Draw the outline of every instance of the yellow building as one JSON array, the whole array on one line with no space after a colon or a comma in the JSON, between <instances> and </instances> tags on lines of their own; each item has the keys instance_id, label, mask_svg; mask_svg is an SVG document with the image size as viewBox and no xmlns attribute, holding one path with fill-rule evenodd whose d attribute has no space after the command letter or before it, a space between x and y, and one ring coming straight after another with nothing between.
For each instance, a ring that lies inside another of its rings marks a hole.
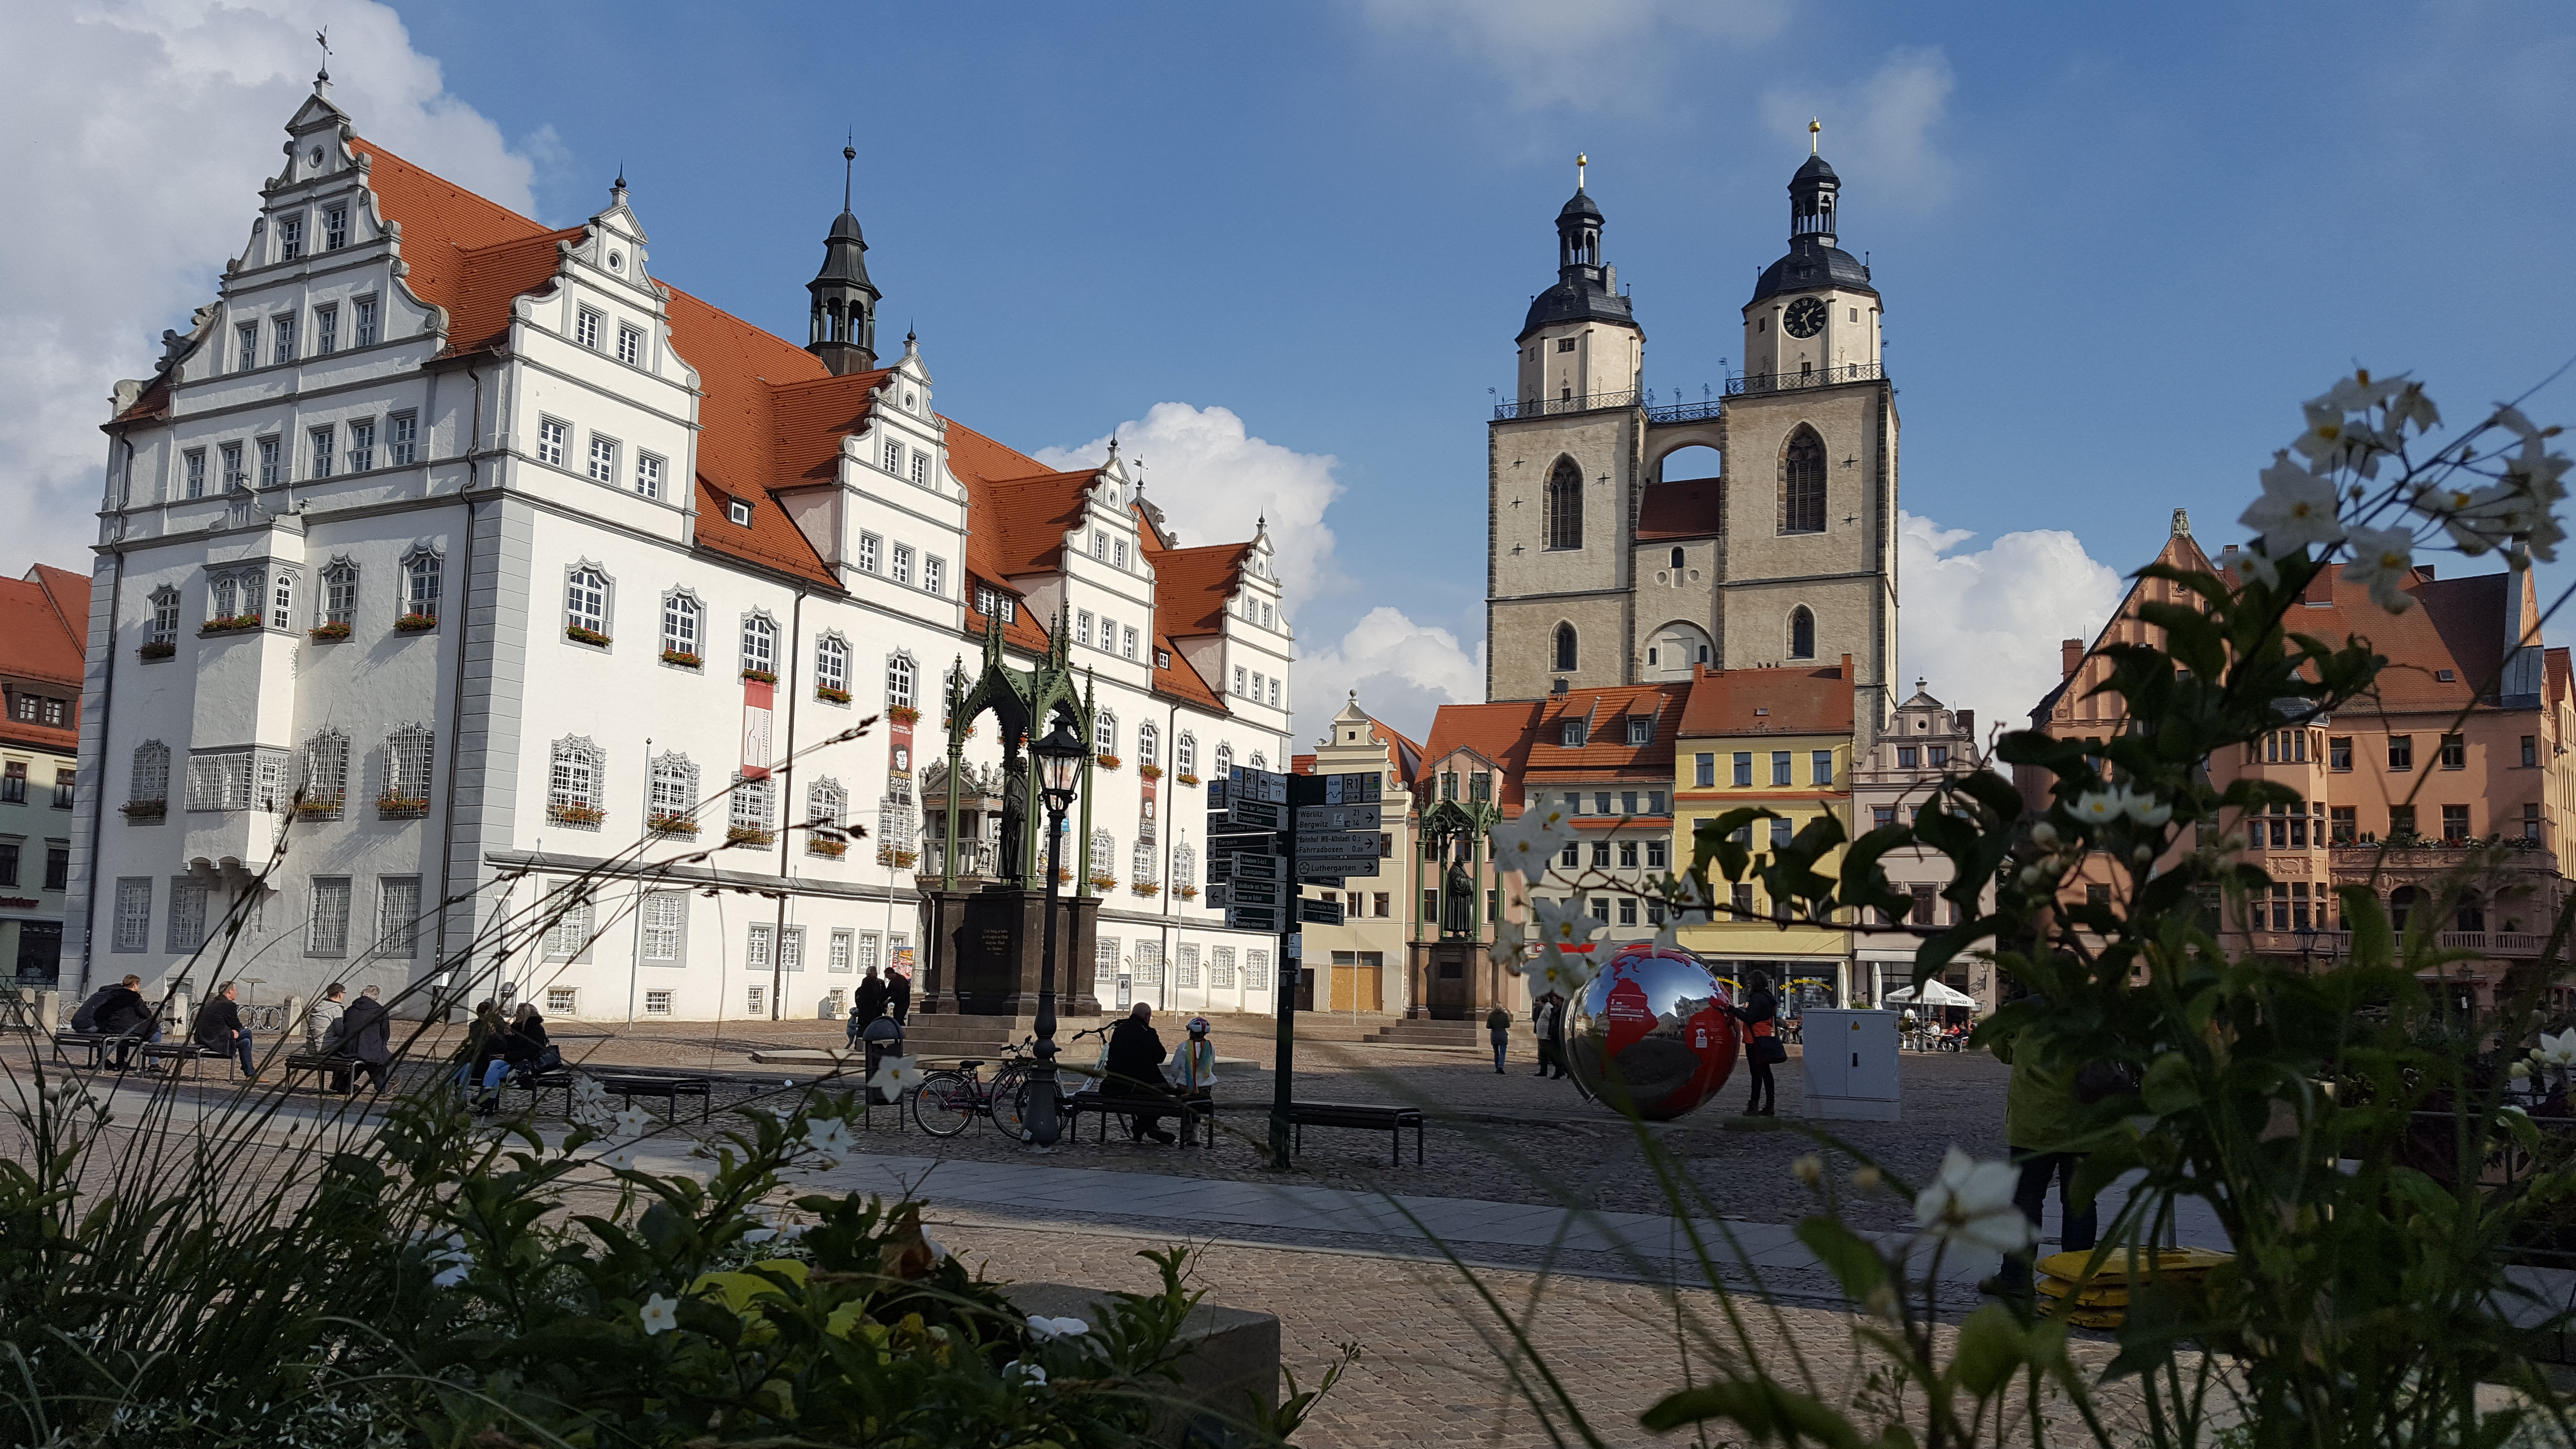
<instances>
[{"instance_id":1,"label":"yellow building","mask_svg":"<svg viewBox=\"0 0 2576 1449\"><path fill-rule=\"evenodd\" d=\"M1683 713L1675 756L1674 854L1678 865L1692 860L1697 823L1746 806L1767 809L1784 818L1757 823L1738 837L1759 855L1788 840L1820 814L1833 814L1851 832L1849 779L1854 749L1855 685L1849 656L1839 666L1697 671ZM1688 925L1678 933L1681 945L1706 959L1724 977L1739 981L1750 970L1765 970L1784 995L1819 1004L1847 1002L1851 989L1852 933L1842 925L1792 921L1755 880L1733 885L1733 895L1710 923ZM1711 885L1723 894L1727 887L1720 877Z\"/></svg>"}]
</instances>

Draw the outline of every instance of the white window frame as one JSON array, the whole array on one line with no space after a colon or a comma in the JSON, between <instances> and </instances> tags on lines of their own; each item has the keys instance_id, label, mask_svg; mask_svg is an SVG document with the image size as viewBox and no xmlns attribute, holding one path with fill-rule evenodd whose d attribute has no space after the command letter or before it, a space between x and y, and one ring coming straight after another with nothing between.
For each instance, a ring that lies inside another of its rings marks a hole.
<instances>
[{"instance_id":1,"label":"white window frame","mask_svg":"<svg viewBox=\"0 0 2576 1449\"><path fill-rule=\"evenodd\" d=\"M585 559L566 570L563 618L565 630L579 626L607 638L614 638L608 626L613 616L613 582L603 567ZM582 643L571 639L567 633L565 642Z\"/></svg>"},{"instance_id":2,"label":"white window frame","mask_svg":"<svg viewBox=\"0 0 2576 1449\"><path fill-rule=\"evenodd\" d=\"M818 688L828 688L848 695L850 689L848 667L850 650L847 641L835 631L827 631L816 640L815 681Z\"/></svg>"},{"instance_id":3,"label":"white window frame","mask_svg":"<svg viewBox=\"0 0 2576 1449\"><path fill-rule=\"evenodd\" d=\"M399 575L402 591L399 616L426 618L434 622L438 619L443 585L443 555L437 550L424 546L417 546L403 557Z\"/></svg>"},{"instance_id":4,"label":"white window frame","mask_svg":"<svg viewBox=\"0 0 2576 1449\"><path fill-rule=\"evenodd\" d=\"M888 708L915 708L918 678L918 664L906 653L899 652L888 657L886 701Z\"/></svg>"},{"instance_id":5,"label":"white window frame","mask_svg":"<svg viewBox=\"0 0 2576 1449\"><path fill-rule=\"evenodd\" d=\"M348 209L344 204L327 207L323 212L324 250L335 251L346 247L348 238Z\"/></svg>"},{"instance_id":6,"label":"white window frame","mask_svg":"<svg viewBox=\"0 0 2576 1449\"><path fill-rule=\"evenodd\" d=\"M647 966L678 966L683 964L685 955L688 895L686 890L648 891L639 907L642 925L639 959Z\"/></svg>"},{"instance_id":7,"label":"white window frame","mask_svg":"<svg viewBox=\"0 0 2576 1449\"><path fill-rule=\"evenodd\" d=\"M587 468L589 477L594 481L614 485L619 475L619 441L594 431L590 439Z\"/></svg>"},{"instance_id":8,"label":"white window frame","mask_svg":"<svg viewBox=\"0 0 2576 1449\"><path fill-rule=\"evenodd\" d=\"M1138 764L1158 763L1160 738L1158 727L1148 720L1137 726L1135 752Z\"/></svg>"},{"instance_id":9,"label":"white window frame","mask_svg":"<svg viewBox=\"0 0 2576 1449\"><path fill-rule=\"evenodd\" d=\"M618 329L617 359L626 365L640 367L642 363L643 343L643 334L637 329L621 323Z\"/></svg>"},{"instance_id":10,"label":"white window frame","mask_svg":"<svg viewBox=\"0 0 2576 1449\"><path fill-rule=\"evenodd\" d=\"M1118 752L1118 723L1115 713L1106 709L1097 709L1095 713L1093 740L1095 754L1115 757Z\"/></svg>"},{"instance_id":11,"label":"white window frame","mask_svg":"<svg viewBox=\"0 0 2576 1449\"><path fill-rule=\"evenodd\" d=\"M1133 626L1122 626L1121 655L1128 660L1135 660L1138 656L1139 637L1138 630Z\"/></svg>"},{"instance_id":12,"label":"white window frame","mask_svg":"<svg viewBox=\"0 0 2576 1449\"><path fill-rule=\"evenodd\" d=\"M332 476L335 457L336 428L332 425L326 424L308 429L310 445L310 477L316 480L326 479Z\"/></svg>"},{"instance_id":13,"label":"white window frame","mask_svg":"<svg viewBox=\"0 0 2576 1449\"><path fill-rule=\"evenodd\" d=\"M774 675L778 672L777 646L778 630L775 620L762 611L754 611L744 616L740 632L741 669L747 673L756 670Z\"/></svg>"},{"instance_id":14,"label":"white window frame","mask_svg":"<svg viewBox=\"0 0 2576 1449\"><path fill-rule=\"evenodd\" d=\"M336 557L322 571L322 588L317 599L319 607L317 621L321 625L354 625L360 589L360 571L358 565L344 556Z\"/></svg>"},{"instance_id":15,"label":"white window frame","mask_svg":"<svg viewBox=\"0 0 2576 1449\"><path fill-rule=\"evenodd\" d=\"M435 753L435 734L426 724L408 721L389 733L386 744L386 779L389 791L398 799L426 802L430 793Z\"/></svg>"},{"instance_id":16,"label":"white window frame","mask_svg":"<svg viewBox=\"0 0 2576 1449\"><path fill-rule=\"evenodd\" d=\"M934 555L924 555L921 587L924 591L944 598L945 559Z\"/></svg>"},{"instance_id":17,"label":"white window frame","mask_svg":"<svg viewBox=\"0 0 2576 1449\"><path fill-rule=\"evenodd\" d=\"M374 345L378 340L380 306L375 297L362 297L353 300L353 346L361 348Z\"/></svg>"},{"instance_id":18,"label":"white window frame","mask_svg":"<svg viewBox=\"0 0 2576 1449\"><path fill-rule=\"evenodd\" d=\"M338 308L331 305L319 305L314 308L314 317L316 322L314 355L318 357L327 356L337 351Z\"/></svg>"},{"instance_id":19,"label":"white window frame","mask_svg":"<svg viewBox=\"0 0 2576 1449\"><path fill-rule=\"evenodd\" d=\"M392 466L408 466L414 462L417 437L417 415L412 413L390 415L387 420L387 465Z\"/></svg>"},{"instance_id":20,"label":"white window frame","mask_svg":"<svg viewBox=\"0 0 2576 1449\"><path fill-rule=\"evenodd\" d=\"M882 550L882 538L874 533L862 532L859 538L855 564L860 571L873 575L879 573Z\"/></svg>"},{"instance_id":21,"label":"white window frame","mask_svg":"<svg viewBox=\"0 0 2576 1449\"><path fill-rule=\"evenodd\" d=\"M898 543L892 549L891 579L895 584L907 586L911 584L914 570L915 551L911 546Z\"/></svg>"},{"instance_id":22,"label":"white window frame","mask_svg":"<svg viewBox=\"0 0 2576 1449\"><path fill-rule=\"evenodd\" d=\"M563 420L541 415L537 428L535 457L539 463L557 467L563 467L571 426Z\"/></svg>"},{"instance_id":23,"label":"white window frame","mask_svg":"<svg viewBox=\"0 0 2576 1449\"><path fill-rule=\"evenodd\" d=\"M679 653L699 658L703 664L703 629L704 607L692 591L682 588L665 593L661 615L661 649L663 654Z\"/></svg>"},{"instance_id":24,"label":"white window frame","mask_svg":"<svg viewBox=\"0 0 2576 1449\"><path fill-rule=\"evenodd\" d=\"M577 307L574 331L574 341L585 349L595 351L599 350L605 318L599 311L586 307Z\"/></svg>"},{"instance_id":25,"label":"white window frame","mask_svg":"<svg viewBox=\"0 0 2576 1449\"><path fill-rule=\"evenodd\" d=\"M652 758L648 768L648 819L693 820L697 809L700 775L699 768L683 753L667 751Z\"/></svg>"},{"instance_id":26,"label":"white window frame","mask_svg":"<svg viewBox=\"0 0 2576 1449\"><path fill-rule=\"evenodd\" d=\"M599 820L584 821L555 818L555 812L570 807L603 814L604 752L586 736L569 736L552 742L546 800L550 824L562 828L598 829Z\"/></svg>"},{"instance_id":27,"label":"white window frame","mask_svg":"<svg viewBox=\"0 0 2576 1449\"><path fill-rule=\"evenodd\" d=\"M148 642L159 644L176 642L180 620L181 594L176 587L165 586L154 591L149 600L152 611Z\"/></svg>"},{"instance_id":28,"label":"white window frame","mask_svg":"<svg viewBox=\"0 0 2576 1449\"><path fill-rule=\"evenodd\" d=\"M408 960L417 954L421 911L421 877L417 875L379 877L376 941L375 951L381 956Z\"/></svg>"},{"instance_id":29,"label":"white window frame","mask_svg":"<svg viewBox=\"0 0 2576 1449\"><path fill-rule=\"evenodd\" d=\"M662 481L666 468L666 460L659 455L638 450L633 488L638 495L657 501L662 497Z\"/></svg>"},{"instance_id":30,"label":"white window frame","mask_svg":"<svg viewBox=\"0 0 2576 1449\"><path fill-rule=\"evenodd\" d=\"M376 422L372 419L351 421L348 425L348 444L344 452L345 471L351 473L371 471L375 465Z\"/></svg>"},{"instance_id":31,"label":"white window frame","mask_svg":"<svg viewBox=\"0 0 2576 1449\"><path fill-rule=\"evenodd\" d=\"M183 455L183 497L191 499L205 496L206 470L206 450L202 447L188 450Z\"/></svg>"}]
</instances>

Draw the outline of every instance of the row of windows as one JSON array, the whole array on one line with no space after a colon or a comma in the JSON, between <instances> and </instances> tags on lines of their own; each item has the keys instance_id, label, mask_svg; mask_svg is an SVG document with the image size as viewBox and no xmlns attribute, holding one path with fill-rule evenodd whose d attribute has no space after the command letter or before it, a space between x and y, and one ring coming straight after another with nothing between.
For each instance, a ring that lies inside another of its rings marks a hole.
<instances>
[{"instance_id":1,"label":"row of windows","mask_svg":"<svg viewBox=\"0 0 2576 1449\"><path fill-rule=\"evenodd\" d=\"M350 239L348 204L342 201L322 205L318 218L310 218L318 224L319 252L327 253L346 248ZM286 212L273 216L279 262L297 260L306 255L308 216L302 213Z\"/></svg>"},{"instance_id":2,"label":"row of windows","mask_svg":"<svg viewBox=\"0 0 2576 1449\"><path fill-rule=\"evenodd\" d=\"M300 797L311 811L336 811L344 802L349 781L350 739L335 729L326 728L307 740L291 762L284 751L262 747L192 752L187 761L185 809L196 813L258 809L276 813ZM384 740L379 756L380 808L409 814L426 808L430 792L435 734L416 722L395 728ZM150 820L165 812L171 784L174 753L164 741L146 740L136 747L131 759L128 816Z\"/></svg>"},{"instance_id":3,"label":"row of windows","mask_svg":"<svg viewBox=\"0 0 2576 1449\"><path fill-rule=\"evenodd\" d=\"M2243 823L2251 849L2304 849L2314 845L2350 845L2364 842L2357 807L2312 805L2303 810L2297 805L2275 805L2267 815L2246 817ZM2471 837L2471 807L2466 804L2439 804L2441 838L2448 843L2466 843ZM2418 805L2400 804L2387 807L2387 838L2409 838L2420 833ZM2520 807L2519 838L2536 842L2542 840L2543 810L2538 802L2526 802Z\"/></svg>"},{"instance_id":4,"label":"row of windows","mask_svg":"<svg viewBox=\"0 0 2576 1449\"><path fill-rule=\"evenodd\" d=\"M1792 608L1785 621L1784 633L1785 657L1790 660L1810 660L1816 657L1816 626L1812 611L1801 605ZM1569 672L1579 668L1579 633L1571 621L1559 621L1552 638L1552 671ZM1708 646L1703 644L1696 647L1697 660L1677 659L1674 665L1710 662ZM1649 666L1660 666L1661 647L1648 648L1646 661Z\"/></svg>"},{"instance_id":5,"label":"row of windows","mask_svg":"<svg viewBox=\"0 0 2576 1449\"><path fill-rule=\"evenodd\" d=\"M304 356L323 357L342 350L342 310L338 304L317 304L312 307L309 343L297 311L288 311L236 323L235 370L242 373L260 367L263 338L268 342L269 365L289 364ZM373 297L361 297L348 302L349 346L362 348L374 345L379 339L380 303Z\"/></svg>"},{"instance_id":6,"label":"row of windows","mask_svg":"<svg viewBox=\"0 0 2576 1449\"><path fill-rule=\"evenodd\" d=\"M354 955L392 959L411 959L424 935L420 876L378 876L373 884L373 932L360 937L353 929L353 914L359 898L357 878L345 876L315 876L308 881L309 902L303 919L304 955L319 958L344 958ZM207 944L209 928L222 918L210 885L184 875L167 882L166 950L173 953L193 952ZM150 951L156 881L149 877L122 877L116 882L110 948L118 953ZM257 932L263 928L274 894L247 908L246 931Z\"/></svg>"},{"instance_id":7,"label":"row of windows","mask_svg":"<svg viewBox=\"0 0 2576 1449\"><path fill-rule=\"evenodd\" d=\"M29 798L30 762L13 760L0 765L0 804L26 804ZM51 800L52 808L66 810L73 808L77 775L73 768L56 767Z\"/></svg>"},{"instance_id":8,"label":"row of windows","mask_svg":"<svg viewBox=\"0 0 2576 1449\"><path fill-rule=\"evenodd\" d=\"M593 430L589 440L586 469L588 478L612 487L626 487L643 498L659 500L662 496L668 461L658 454L637 450L631 478L620 470L624 447L620 440ZM560 419L540 416L535 447L537 461L553 467L565 467L572 434L572 425Z\"/></svg>"},{"instance_id":9,"label":"row of windows","mask_svg":"<svg viewBox=\"0 0 2576 1449\"><path fill-rule=\"evenodd\" d=\"M415 463L417 456L417 417L406 412L380 420L366 419L308 428L303 478L314 480ZM239 491L253 487L252 466L256 468L256 486L265 490L297 480L282 435L216 444L212 458L219 472L209 476L209 451L202 446L182 452L181 496L190 499L207 497L211 488L219 492Z\"/></svg>"},{"instance_id":10,"label":"row of windows","mask_svg":"<svg viewBox=\"0 0 2576 1449\"><path fill-rule=\"evenodd\" d=\"M1250 671L1247 678L1247 667L1238 665L1233 668L1231 693L1236 697L1245 698L1256 704L1264 703L1273 708L1281 707L1283 680L1267 676L1259 670Z\"/></svg>"},{"instance_id":11,"label":"row of windows","mask_svg":"<svg viewBox=\"0 0 2576 1449\"><path fill-rule=\"evenodd\" d=\"M860 572L887 578L898 585L921 588L925 592L945 598L945 560L935 555L918 556L911 545L898 543L888 546L879 535L864 532L860 535L855 561Z\"/></svg>"},{"instance_id":12,"label":"row of windows","mask_svg":"<svg viewBox=\"0 0 2576 1449\"><path fill-rule=\"evenodd\" d=\"M2351 771L2354 767L2354 737L2324 736L2322 732L2302 729L2274 730L2246 745L2245 763L2312 763L2322 759L2331 771ZM2387 768L2393 772L2406 772L2415 769L2415 743L2413 735L2391 735L2386 738ZM2466 769L2467 747L2463 734L2440 734L2435 757L2442 770ZM2537 736L2519 736L2519 764L2525 768L2537 768L2539 755Z\"/></svg>"},{"instance_id":13,"label":"row of windows","mask_svg":"<svg viewBox=\"0 0 2576 1449\"><path fill-rule=\"evenodd\" d=\"M1831 750L1808 751L1808 784L1829 788L1835 781L1834 756ZM1794 785L1795 751L1776 750L1769 752L1768 783L1773 787ZM1755 751L1732 751L1730 783L1735 787L1752 787L1755 783ZM1699 752L1694 759L1694 783L1696 788L1714 788L1717 783L1717 755L1712 752Z\"/></svg>"},{"instance_id":14,"label":"row of windows","mask_svg":"<svg viewBox=\"0 0 2576 1449\"><path fill-rule=\"evenodd\" d=\"M1612 738L1621 739L1629 746L1642 746L1652 742L1656 715L1649 714L1633 714L1620 717L1622 722L1614 731ZM1560 744L1565 747L1581 747L1590 743L1590 727L1588 718L1574 717L1560 721Z\"/></svg>"},{"instance_id":15,"label":"row of windows","mask_svg":"<svg viewBox=\"0 0 2576 1449\"><path fill-rule=\"evenodd\" d=\"M1661 790L1639 791L1629 790L1620 792L1590 791L1591 809L1585 810L1586 795L1582 792L1565 793L1560 798L1565 812L1570 815L1631 816L1639 814L1641 805L1645 815L1658 816L1665 814L1665 792Z\"/></svg>"},{"instance_id":16,"label":"row of windows","mask_svg":"<svg viewBox=\"0 0 2576 1449\"><path fill-rule=\"evenodd\" d=\"M1277 625L1274 605L1270 602L1247 593L1241 596L1241 617L1250 622L1258 622L1264 629L1275 629Z\"/></svg>"},{"instance_id":17,"label":"row of windows","mask_svg":"<svg viewBox=\"0 0 2576 1449\"><path fill-rule=\"evenodd\" d=\"M287 566L254 566L209 570L204 619L209 624L292 629L297 572ZM399 562L396 572L396 627L409 631L433 626L438 619L443 583L443 555L425 546L416 546ZM316 600L312 628L346 630L354 625L362 593L360 564L340 556L323 568L323 588ZM181 624L181 592L167 584L149 594L151 615L146 641L151 646L174 646Z\"/></svg>"},{"instance_id":18,"label":"row of windows","mask_svg":"<svg viewBox=\"0 0 2576 1449\"><path fill-rule=\"evenodd\" d=\"M1661 837L1642 840L1602 840L1569 842L1559 854L1559 865L1571 869L1583 868L1587 854L1591 868L1613 868L1614 844L1617 868L1666 869L1669 864L1669 842Z\"/></svg>"},{"instance_id":19,"label":"row of windows","mask_svg":"<svg viewBox=\"0 0 2576 1449\"><path fill-rule=\"evenodd\" d=\"M1129 660L1138 659L1139 631L1135 625L1122 625L1106 615L1099 616L1095 631L1095 615L1089 610L1076 611L1075 642L1086 647L1096 647Z\"/></svg>"},{"instance_id":20,"label":"row of windows","mask_svg":"<svg viewBox=\"0 0 2576 1449\"><path fill-rule=\"evenodd\" d=\"M68 728L70 719L70 702L64 697L33 692L14 685L7 690L10 718L20 723L37 724L54 728Z\"/></svg>"},{"instance_id":21,"label":"row of windows","mask_svg":"<svg viewBox=\"0 0 2576 1449\"><path fill-rule=\"evenodd\" d=\"M46 851L41 890L62 891L67 889L70 852L69 844L57 845L48 844ZM20 888L22 843L18 841L0 839L0 886Z\"/></svg>"},{"instance_id":22,"label":"row of windows","mask_svg":"<svg viewBox=\"0 0 2576 1449\"><path fill-rule=\"evenodd\" d=\"M1130 975L1132 987L1139 990L1158 989L1164 984L1163 945L1158 940L1140 939L1134 943ZM1205 950L1206 987L1219 990L1235 990L1238 983L1238 947L1218 944ZM1240 987L1253 992L1267 992L1270 983L1272 955L1266 947L1241 950ZM1203 951L1199 943L1185 942L1177 946L1173 962L1173 987L1197 990L1201 985ZM1103 978L1115 978L1122 961L1122 942L1105 936L1096 942L1096 969Z\"/></svg>"},{"instance_id":23,"label":"row of windows","mask_svg":"<svg viewBox=\"0 0 2576 1449\"><path fill-rule=\"evenodd\" d=\"M884 443L881 458L882 470L894 476L907 479L915 485L929 487L929 471L932 461L931 454L926 450L916 448L908 450L902 442L888 438Z\"/></svg>"}]
</instances>

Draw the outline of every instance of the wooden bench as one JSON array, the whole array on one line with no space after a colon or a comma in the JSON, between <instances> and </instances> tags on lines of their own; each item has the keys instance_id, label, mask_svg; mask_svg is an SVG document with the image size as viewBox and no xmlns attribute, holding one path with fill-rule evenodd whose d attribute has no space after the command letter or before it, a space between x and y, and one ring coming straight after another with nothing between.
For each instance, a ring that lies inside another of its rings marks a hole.
<instances>
[{"instance_id":1,"label":"wooden bench","mask_svg":"<svg viewBox=\"0 0 2576 1449\"><path fill-rule=\"evenodd\" d=\"M1409 1125L1416 1133L1417 1166L1423 1163L1424 1116L1419 1108L1365 1104L1314 1102L1292 1102L1288 1111L1293 1130L1292 1150L1302 1152L1302 1129L1307 1125L1364 1130L1389 1130L1391 1135L1391 1165L1400 1166L1401 1131Z\"/></svg>"},{"instance_id":2,"label":"wooden bench","mask_svg":"<svg viewBox=\"0 0 2576 1449\"><path fill-rule=\"evenodd\" d=\"M1074 1119L1077 1137L1079 1117L1085 1112L1096 1114L1100 1123L1096 1140L1105 1144L1108 1121L1113 1116L1132 1117L1148 1113L1182 1120L1181 1145L1192 1146L1198 1125L1205 1122L1208 1147L1215 1147L1213 1102L1205 1098L1193 1099L1090 1087L1079 1090L1064 1099L1064 1111Z\"/></svg>"},{"instance_id":3,"label":"wooden bench","mask_svg":"<svg viewBox=\"0 0 2576 1449\"><path fill-rule=\"evenodd\" d=\"M229 1075L234 1058L233 1053L216 1051L184 1038L157 1043L145 1043L141 1048L141 1063L147 1070L166 1064L175 1078L183 1067L192 1078L202 1077L201 1063L218 1058L226 1061Z\"/></svg>"},{"instance_id":4,"label":"wooden bench","mask_svg":"<svg viewBox=\"0 0 2576 1449\"><path fill-rule=\"evenodd\" d=\"M701 1122L708 1120L711 1113L711 1084L706 1078L610 1074L600 1074L595 1079L606 1092L620 1096L631 1106L636 1096L660 1096L667 1100L666 1120L675 1122L678 1097L695 1096L701 1101Z\"/></svg>"}]
</instances>

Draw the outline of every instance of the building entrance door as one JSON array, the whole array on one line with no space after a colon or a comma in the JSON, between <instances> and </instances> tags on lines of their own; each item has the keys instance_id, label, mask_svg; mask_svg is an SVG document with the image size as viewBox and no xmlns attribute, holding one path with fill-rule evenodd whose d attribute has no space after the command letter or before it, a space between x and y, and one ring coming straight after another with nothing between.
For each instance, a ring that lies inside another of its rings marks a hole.
<instances>
[{"instance_id":1,"label":"building entrance door","mask_svg":"<svg viewBox=\"0 0 2576 1449\"><path fill-rule=\"evenodd\" d=\"M1381 952L1333 952L1327 1009L1336 1012L1383 1012L1383 957Z\"/></svg>"}]
</instances>

